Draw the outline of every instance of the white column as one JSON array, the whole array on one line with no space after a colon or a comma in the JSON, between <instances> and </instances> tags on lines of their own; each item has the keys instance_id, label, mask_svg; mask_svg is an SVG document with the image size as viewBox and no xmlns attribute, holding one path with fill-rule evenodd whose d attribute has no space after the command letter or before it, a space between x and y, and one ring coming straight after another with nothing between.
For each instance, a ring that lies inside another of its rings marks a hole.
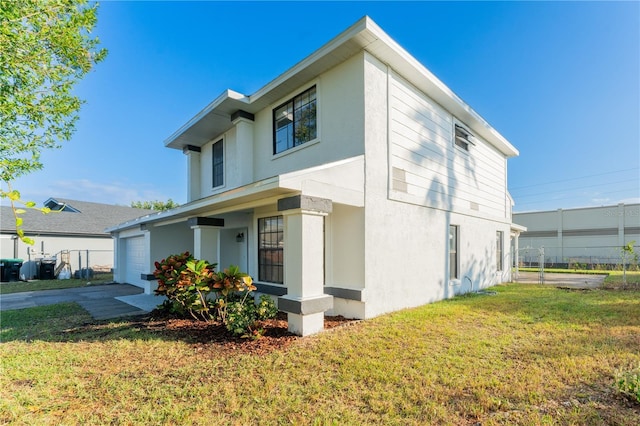
<instances>
[{"instance_id":1,"label":"white column","mask_svg":"<svg viewBox=\"0 0 640 426\"><path fill-rule=\"evenodd\" d=\"M191 226L194 233L194 257L199 260L207 260L209 263L218 265L216 270L220 270L220 227L204 226Z\"/></svg>"},{"instance_id":2,"label":"white column","mask_svg":"<svg viewBox=\"0 0 640 426\"><path fill-rule=\"evenodd\" d=\"M238 170L238 174L240 181L240 185L245 185L253 182L254 178L253 151L254 140L253 131L254 123L250 114L245 113L243 116L238 115L232 122L236 127L236 143L237 157L239 166Z\"/></svg>"},{"instance_id":3,"label":"white column","mask_svg":"<svg viewBox=\"0 0 640 426\"><path fill-rule=\"evenodd\" d=\"M200 147L188 146L183 149L183 153L187 156L187 176L188 186L187 191L188 201L192 201L201 198L201 174Z\"/></svg>"},{"instance_id":4,"label":"white column","mask_svg":"<svg viewBox=\"0 0 640 426\"><path fill-rule=\"evenodd\" d=\"M113 270L113 281L120 283L124 282L124 276L120 273L123 269L123 265L125 260L123 254L125 251L123 247L124 239L119 238L119 233L115 232L117 233L112 233L112 237L114 241L114 252L113 257L114 261Z\"/></svg>"},{"instance_id":5,"label":"white column","mask_svg":"<svg viewBox=\"0 0 640 426\"><path fill-rule=\"evenodd\" d=\"M279 299L279 308L288 314L289 331L302 336L314 334L324 329L324 312L333 307L333 300L332 296L324 294L324 218L331 209L331 201L301 196L297 196L279 201L279 209L284 215L284 283L287 287L287 294Z\"/></svg>"}]
</instances>

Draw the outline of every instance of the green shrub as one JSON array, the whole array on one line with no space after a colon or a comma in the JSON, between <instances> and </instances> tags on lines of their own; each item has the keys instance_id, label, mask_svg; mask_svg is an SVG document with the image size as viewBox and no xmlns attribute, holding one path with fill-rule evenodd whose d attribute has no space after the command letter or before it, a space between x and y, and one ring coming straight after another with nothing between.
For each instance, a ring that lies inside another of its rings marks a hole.
<instances>
[{"instance_id":1,"label":"green shrub","mask_svg":"<svg viewBox=\"0 0 640 426\"><path fill-rule=\"evenodd\" d=\"M203 260L196 260L188 251L181 254L172 255L159 262L155 262L156 269L153 274L158 280L158 286L155 291L155 295L163 295L168 298L170 311L183 315L189 315L198 320L211 320L213 317L207 297L211 290L211 286L215 265Z\"/></svg>"},{"instance_id":2,"label":"green shrub","mask_svg":"<svg viewBox=\"0 0 640 426\"><path fill-rule=\"evenodd\" d=\"M255 306L257 320L265 320L275 318L278 312L278 310L273 300L270 296L262 294L260 297L258 302Z\"/></svg>"},{"instance_id":3,"label":"green shrub","mask_svg":"<svg viewBox=\"0 0 640 426\"><path fill-rule=\"evenodd\" d=\"M258 338L261 337L264 331L259 322L274 318L278 311L272 299L267 295L261 295L257 304L253 298L232 301L227 304L227 315L226 328L232 333L237 336Z\"/></svg>"},{"instance_id":4,"label":"green shrub","mask_svg":"<svg viewBox=\"0 0 640 426\"><path fill-rule=\"evenodd\" d=\"M639 403L640 403L640 364L638 367L630 371L625 372L621 372L617 375L615 384L619 391L623 394Z\"/></svg>"},{"instance_id":5,"label":"green shrub","mask_svg":"<svg viewBox=\"0 0 640 426\"><path fill-rule=\"evenodd\" d=\"M259 326L259 321L274 318L277 312L274 302L267 296L262 296L256 304L252 291L256 289L250 276L240 271L238 267L233 265L223 271L215 272L215 264L210 264L206 261L194 259L188 252L172 255L155 264L154 276L158 279L158 286L155 291L156 295L165 295L167 299L160 308L181 316L190 316L197 320L210 321L216 319L221 321L232 334L245 337L260 336L262 332ZM216 293L212 298L211 293Z\"/></svg>"}]
</instances>

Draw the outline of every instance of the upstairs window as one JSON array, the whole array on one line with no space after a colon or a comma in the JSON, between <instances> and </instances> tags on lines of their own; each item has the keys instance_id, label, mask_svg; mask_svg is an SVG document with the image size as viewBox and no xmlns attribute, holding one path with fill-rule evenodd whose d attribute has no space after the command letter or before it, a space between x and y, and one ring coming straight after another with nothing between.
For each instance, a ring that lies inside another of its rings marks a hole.
<instances>
[{"instance_id":1,"label":"upstairs window","mask_svg":"<svg viewBox=\"0 0 640 426\"><path fill-rule=\"evenodd\" d=\"M274 109L273 114L274 142L274 155L303 144L317 138L316 105L316 87L314 86Z\"/></svg>"},{"instance_id":2,"label":"upstairs window","mask_svg":"<svg viewBox=\"0 0 640 426\"><path fill-rule=\"evenodd\" d=\"M215 188L224 185L224 157L223 140L220 140L213 145L212 150L212 187Z\"/></svg>"},{"instance_id":3,"label":"upstairs window","mask_svg":"<svg viewBox=\"0 0 640 426\"><path fill-rule=\"evenodd\" d=\"M463 127L455 123L455 132L454 141L455 145L464 150L469 152L469 146L474 144L472 141L473 137L469 131Z\"/></svg>"}]
</instances>

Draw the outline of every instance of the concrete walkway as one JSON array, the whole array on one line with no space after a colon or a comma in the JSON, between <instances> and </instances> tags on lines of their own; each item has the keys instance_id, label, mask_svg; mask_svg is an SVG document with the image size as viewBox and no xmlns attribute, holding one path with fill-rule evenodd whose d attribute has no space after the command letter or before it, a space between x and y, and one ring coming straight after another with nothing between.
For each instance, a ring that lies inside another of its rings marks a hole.
<instances>
[{"instance_id":1,"label":"concrete walkway","mask_svg":"<svg viewBox=\"0 0 640 426\"><path fill-rule=\"evenodd\" d=\"M583 274L561 273L554 273L544 272L544 284L553 285L561 287L579 288L588 289L601 288L607 275ZM539 277L537 272L519 272L519 277L514 281L521 283L539 283Z\"/></svg>"},{"instance_id":2,"label":"concrete walkway","mask_svg":"<svg viewBox=\"0 0 640 426\"><path fill-rule=\"evenodd\" d=\"M54 304L66 302L76 302L89 312L94 319L101 320L127 316L147 314L162 302L162 298L144 294L141 288L125 284L107 284L77 288L25 292L0 295L0 311L20 309Z\"/></svg>"}]
</instances>

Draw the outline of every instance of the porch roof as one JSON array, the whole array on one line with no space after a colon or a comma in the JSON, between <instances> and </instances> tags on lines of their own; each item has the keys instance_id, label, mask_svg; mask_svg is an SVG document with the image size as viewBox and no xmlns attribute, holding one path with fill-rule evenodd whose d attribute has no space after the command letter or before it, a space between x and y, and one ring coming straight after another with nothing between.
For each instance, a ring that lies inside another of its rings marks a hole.
<instances>
[{"instance_id":1,"label":"porch roof","mask_svg":"<svg viewBox=\"0 0 640 426\"><path fill-rule=\"evenodd\" d=\"M186 221L192 217L204 215L222 214L234 211L240 211L250 209L273 202L284 195L292 195L301 192L294 189L286 188L281 186L279 176L270 178L221 193L193 201L173 209L144 216L135 219L106 229L105 232L112 233L136 227L145 224L157 224L162 225Z\"/></svg>"}]
</instances>

